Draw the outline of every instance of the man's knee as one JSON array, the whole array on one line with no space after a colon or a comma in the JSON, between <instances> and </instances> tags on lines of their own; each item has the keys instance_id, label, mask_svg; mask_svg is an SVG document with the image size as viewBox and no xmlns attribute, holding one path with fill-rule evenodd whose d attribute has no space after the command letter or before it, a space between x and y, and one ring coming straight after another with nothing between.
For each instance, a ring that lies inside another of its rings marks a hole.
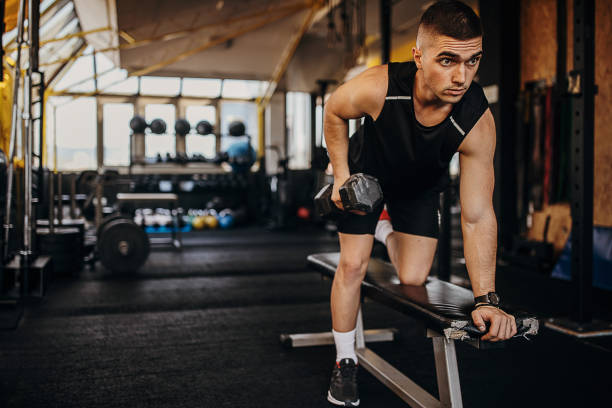
<instances>
[{"instance_id":1,"label":"man's knee","mask_svg":"<svg viewBox=\"0 0 612 408\"><path fill-rule=\"evenodd\" d=\"M353 284L360 283L363 279L365 275L367 268L368 263L369 259L352 259L348 258L346 259L341 259L338 266L336 273L336 277L341 283L348 284Z\"/></svg>"},{"instance_id":2,"label":"man's knee","mask_svg":"<svg viewBox=\"0 0 612 408\"><path fill-rule=\"evenodd\" d=\"M430 270L430 266L416 265L407 266L401 267L398 271L399 278L401 283L405 285L409 285L420 286L424 284L426 280Z\"/></svg>"}]
</instances>

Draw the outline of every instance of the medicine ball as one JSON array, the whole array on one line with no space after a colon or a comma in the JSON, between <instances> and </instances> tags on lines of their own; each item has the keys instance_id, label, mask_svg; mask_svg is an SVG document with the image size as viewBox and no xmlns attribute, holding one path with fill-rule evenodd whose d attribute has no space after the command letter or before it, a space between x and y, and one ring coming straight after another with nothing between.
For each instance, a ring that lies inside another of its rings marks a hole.
<instances>
[{"instance_id":1,"label":"medicine ball","mask_svg":"<svg viewBox=\"0 0 612 408\"><path fill-rule=\"evenodd\" d=\"M203 135L207 135L213 133L213 126L208 121L204 120L203 120L196 125L196 130L198 134Z\"/></svg>"},{"instance_id":2,"label":"medicine ball","mask_svg":"<svg viewBox=\"0 0 612 408\"><path fill-rule=\"evenodd\" d=\"M181 135L186 135L190 132L191 128L190 124L187 120L183 119L178 119L175 123L175 130L176 134Z\"/></svg>"},{"instance_id":3,"label":"medicine ball","mask_svg":"<svg viewBox=\"0 0 612 408\"><path fill-rule=\"evenodd\" d=\"M130 121L129 125L133 132L136 133L144 133L145 129L147 128L147 124L144 118L140 116L134 116Z\"/></svg>"},{"instance_id":4,"label":"medicine ball","mask_svg":"<svg viewBox=\"0 0 612 408\"><path fill-rule=\"evenodd\" d=\"M245 135L246 129L244 123L241 121L234 121L230 123L228 128L230 137L231 136L235 136L236 137Z\"/></svg>"},{"instance_id":5,"label":"medicine ball","mask_svg":"<svg viewBox=\"0 0 612 408\"><path fill-rule=\"evenodd\" d=\"M243 142L238 142L233 144L228 148L226 152L228 156L229 160L228 161L232 168L234 172L245 172L249 170L251 166L255 163L256 159L256 152L248 141Z\"/></svg>"},{"instance_id":6,"label":"medicine ball","mask_svg":"<svg viewBox=\"0 0 612 408\"><path fill-rule=\"evenodd\" d=\"M161 119L154 119L150 124L149 126L152 132L156 134L162 134L166 132L166 122Z\"/></svg>"}]
</instances>

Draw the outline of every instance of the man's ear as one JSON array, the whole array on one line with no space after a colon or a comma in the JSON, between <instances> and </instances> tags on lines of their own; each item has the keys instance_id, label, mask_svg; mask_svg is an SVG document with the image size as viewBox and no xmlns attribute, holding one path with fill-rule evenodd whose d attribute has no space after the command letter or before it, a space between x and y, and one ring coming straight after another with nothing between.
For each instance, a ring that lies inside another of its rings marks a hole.
<instances>
[{"instance_id":1,"label":"man's ear","mask_svg":"<svg viewBox=\"0 0 612 408\"><path fill-rule=\"evenodd\" d=\"M418 69L421 69L422 67L422 51L419 49L415 47L413 47L412 50L412 55Z\"/></svg>"}]
</instances>

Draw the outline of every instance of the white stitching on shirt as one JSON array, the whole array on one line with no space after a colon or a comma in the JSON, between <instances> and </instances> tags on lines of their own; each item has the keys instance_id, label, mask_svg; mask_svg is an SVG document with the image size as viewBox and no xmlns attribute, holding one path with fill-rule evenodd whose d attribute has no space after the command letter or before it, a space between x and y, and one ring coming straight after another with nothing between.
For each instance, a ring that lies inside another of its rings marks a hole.
<instances>
[{"instance_id":1,"label":"white stitching on shirt","mask_svg":"<svg viewBox=\"0 0 612 408\"><path fill-rule=\"evenodd\" d=\"M456 128L462 136L465 136L465 132L464 131L456 122L452 116L450 116L450 119L452 123Z\"/></svg>"},{"instance_id":2,"label":"white stitching on shirt","mask_svg":"<svg viewBox=\"0 0 612 408\"><path fill-rule=\"evenodd\" d=\"M388 96L384 99L389 100L410 100L413 98L410 96Z\"/></svg>"}]
</instances>

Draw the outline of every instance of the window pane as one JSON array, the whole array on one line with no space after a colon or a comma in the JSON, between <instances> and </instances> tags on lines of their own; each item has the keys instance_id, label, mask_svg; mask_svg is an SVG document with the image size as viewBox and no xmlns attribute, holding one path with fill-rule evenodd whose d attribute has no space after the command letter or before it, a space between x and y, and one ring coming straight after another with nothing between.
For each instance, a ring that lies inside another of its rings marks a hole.
<instances>
[{"instance_id":1,"label":"window pane","mask_svg":"<svg viewBox=\"0 0 612 408\"><path fill-rule=\"evenodd\" d=\"M180 86L180 78L156 77L149 77L145 76L141 78L141 94L146 95L175 96L179 94Z\"/></svg>"},{"instance_id":2,"label":"window pane","mask_svg":"<svg viewBox=\"0 0 612 408\"><path fill-rule=\"evenodd\" d=\"M221 125L219 131L222 135L221 142L221 150L224 151L232 144L238 141L246 140L246 137L236 137L228 136L228 127L231 122L239 120L245 124L246 130L246 134L251 136L251 144L257 152L258 148L258 140L259 136L258 131L257 108L255 103L247 102L223 102L221 105Z\"/></svg>"},{"instance_id":3,"label":"window pane","mask_svg":"<svg viewBox=\"0 0 612 408\"><path fill-rule=\"evenodd\" d=\"M182 94L185 96L204 97L208 97L215 98L219 96L221 89L221 79L207 79L187 78L183 78L183 87Z\"/></svg>"},{"instance_id":4,"label":"window pane","mask_svg":"<svg viewBox=\"0 0 612 408\"><path fill-rule=\"evenodd\" d=\"M150 104L145 107L145 119L148 124L155 119L162 119L166 124L166 134L152 134L147 127L145 138L145 153L146 157L156 157L158 153L164 158L168 152L174 157L176 150L174 134L175 114L175 106L170 104Z\"/></svg>"},{"instance_id":5,"label":"window pane","mask_svg":"<svg viewBox=\"0 0 612 408\"><path fill-rule=\"evenodd\" d=\"M104 165L115 166L129 165L129 151L131 130L129 126L129 121L134 115L134 109L133 104L127 103L108 103L103 106L103 133L104 155Z\"/></svg>"},{"instance_id":6,"label":"window pane","mask_svg":"<svg viewBox=\"0 0 612 408\"><path fill-rule=\"evenodd\" d=\"M72 170L93 169L97 168L96 151L97 132L96 115L96 102L95 98L79 98L56 108L55 123L55 135L57 142L57 164L59 170Z\"/></svg>"},{"instance_id":7,"label":"window pane","mask_svg":"<svg viewBox=\"0 0 612 408\"><path fill-rule=\"evenodd\" d=\"M201 154L208 158L212 158L216 155L215 148L215 135L198 135L195 129L198 122L202 120L206 120L215 126L215 120L216 110L214 106L208 105L203 105L201 106L187 106L186 111L186 120L190 123L192 128L190 133L186 137L186 153L191 156L194 154Z\"/></svg>"},{"instance_id":8,"label":"window pane","mask_svg":"<svg viewBox=\"0 0 612 408\"><path fill-rule=\"evenodd\" d=\"M268 82L263 81L241 80L235 80L227 79L223 81L223 87L222 98L241 98L248 99L257 97L263 95L267 86Z\"/></svg>"},{"instance_id":9,"label":"window pane","mask_svg":"<svg viewBox=\"0 0 612 408\"><path fill-rule=\"evenodd\" d=\"M288 92L286 96L286 118L288 150L288 155L290 159L288 164L291 169L306 169L310 167L311 129L310 123L311 119L310 95L306 93L296 92Z\"/></svg>"},{"instance_id":10,"label":"window pane","mask_svg":"<svg viewBox=\"0 0 612 408\"><path fill-rule=\"evenodd\" d=\"M88 55L82 57L77 60L67 73L58 83L56 87L57 90L69 90L73 92L90 92L95 90L95 85L93 79L93 55ZM88 50L92 49L88 46Z\"/></svg>"},{"instance_id":11,"label":"window pane","mask_svg":"<svg viewBox=\"0 0 612 408\"><path fill-rule=\"evenodd\" d=\"M126 95L133 95L137 94L138 88L138 77L133 77L127 78L127 71L122 69L116 69L98 77L98 86L104 93Z\"/></svg>"},{"instance_id":12,"label":"window pane","mask_svg":"<svg viewBox=\"0 0 612 408\"><path fill-rule=\"evenodd\" d=\"M315 135L317 143L317 146L321 146L326 147L326 143L322 133L323 114L323 110L321 106L322 105L317 105L315 109Z\"/></svg>"}]
</instances>

